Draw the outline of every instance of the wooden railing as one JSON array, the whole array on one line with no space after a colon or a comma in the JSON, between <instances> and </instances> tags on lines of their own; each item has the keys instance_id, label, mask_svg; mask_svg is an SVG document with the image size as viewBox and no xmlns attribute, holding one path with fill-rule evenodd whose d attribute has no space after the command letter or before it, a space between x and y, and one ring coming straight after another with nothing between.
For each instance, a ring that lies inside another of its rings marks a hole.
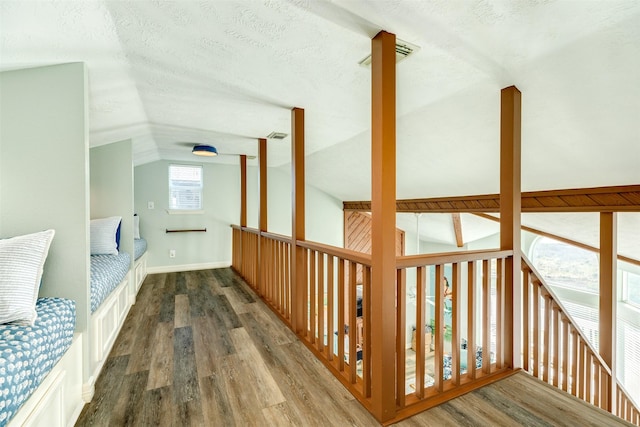
<instances>
[{"instance_id":1,"label":"wooden railing","mask_svg":"<svg viewBox=\"0 0 640 427\"><path fill-rule=\"evenodd\" d=\"M512 255L510 251L489 251L403 257L397 257L397 281L392 285L397 289L396 344L396 390L389 393L390 398L396 401L398 419L436 405L449 398L485 384L508 369L501 347L505 341L502 314L504 307L504 274L492 275L491 265L502 273L505 260ZM296 246L304 250L304 268L306 283L298 289L302 317L307 322L298 333L299 337L365 407L370 407L372 395L371 302L371 257L367 254L307 241L297 241ZM233 266L284 322L291 328L294 306L290 265L292 255L291 238L242 227L233 226ZM415 356L406 348L407 310L406 276L411 277L416 271L415 287L418 294L416 302L420 307L413 320L424 337L425 303L430 297L434 302L435 326L434 357L429 357L423 338L418 337L418 349ZM469 351L465 362L461 363L461 347L457 344L450 350L451 356L445 355L446 340L443 333L438 332L445 323L444 270L453 268L452 283L453 343L467 340L469 349L481 348L484 354L491 354L476 369L476 351ZM426 286L426 276L432 269L436 272L435 293ZM472 307L472 315L460 320L468 308ZM409 375L412 363L417 375ZM460 367L466 365L470 367L468 372Z\"/></svg>"},{"instance_id":2,"label":"wooden railing","mask_svg":"<svg viewBox=\"0 0 640 427\"><path fill-rule=\"evenodd\" d=\"M396 394L399 411L418 412L487 382L509 370L512 361L506 359L504 349L511 341L511 337L505 335L504 319L505 301L505 263L512 255L512 251L478 251L397 257L397 296L398 294L396 354L398 362L396 367L397 387ZM407 349L407 332L413 329L412 350ZM446 289L445 278L451 289ZM415 313L409 313L415 307Z\"/></svg>"},{"instance_id":3,"label":"wooden railing","mask_svg":"<svg viewBox=\"0 0 640 427\"><path fill-rule=\"evenodd\" d=\"M533 266L523 255L522 268L524 289L523 296L523 368L532 375L573 395L635 424L640 426L640 414L638 406L620 384L616 381L615 405L613 405L612 382L611 370L604 361L552 290Z\"/></svg>"}]
</instances>

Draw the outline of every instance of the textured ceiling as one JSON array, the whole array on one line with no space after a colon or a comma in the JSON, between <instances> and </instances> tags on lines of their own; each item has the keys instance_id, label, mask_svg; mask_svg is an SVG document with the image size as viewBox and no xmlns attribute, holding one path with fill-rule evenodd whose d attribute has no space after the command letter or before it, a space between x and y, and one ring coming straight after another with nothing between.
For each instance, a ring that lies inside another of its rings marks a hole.
<instances>
[{"instance_id":1,"label":"textured ceiling","mask_svg":"<svg viewBox=\"0 0 640 427\"><path fill-rule=\"evenodd\" d=\"M498 193L499 89L514 84L523 92L522 185L524 191L640 183L640 5L638 1L453 0L366 0L48 1L0 0L0 70L73 61L87 62L90 86L90 144L96 146L132 137L136 165L161 159L192 160L188 143L212 143L223 153L257 154L256 139L275 131L290 133L290 108L297 106L306 109L307 182L342 200L370 199L370 69L357 65L370 51L370 38L383 29L420 47L417 53L398 64L397 103L398 198ZM289 169L290 138L281 141L269 140L269 166ZM234 156L220 156L210 162L238 162Z\"/></svg>"}]
</instances>

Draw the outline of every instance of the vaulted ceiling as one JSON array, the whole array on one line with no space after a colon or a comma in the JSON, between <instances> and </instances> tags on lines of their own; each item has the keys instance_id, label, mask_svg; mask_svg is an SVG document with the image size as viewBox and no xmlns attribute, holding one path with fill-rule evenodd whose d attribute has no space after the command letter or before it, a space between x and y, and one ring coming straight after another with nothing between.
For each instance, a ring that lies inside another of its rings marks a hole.
<instances>
[{"instance_id":1,"label":"vaulted ceiling","mask_svg":"<svg viewBox=\"0 0 640 427\"><path fill-rule=\"evenodd\" d=\"M274 131L290 133L290 108L296 106L306 109L307 182L342 200L370 199L370 69L358 64L370 51L370 38L383 29L420 48L398 65L397 102L398 198L409 198L498 193L499 89L514 84L523 92L522 157L522 185L524 191L634 184L640 183L640 4L634 0L588 1L488 0L374 0L44 1L1 0L0 5L0 69L9 69L76 61L86 62L89 72L90 102L90 144L95 146L132 138L136 165L161 159L191 160L190 143L211 143L222 153L258 154L256 140ZM269 166L289 169L291 143L289 139L268 141ZM237 163L236 156L220 156L210 162ZM639 214L630 214L632 227L640 228Z\"/></svg>"}]
</instances>

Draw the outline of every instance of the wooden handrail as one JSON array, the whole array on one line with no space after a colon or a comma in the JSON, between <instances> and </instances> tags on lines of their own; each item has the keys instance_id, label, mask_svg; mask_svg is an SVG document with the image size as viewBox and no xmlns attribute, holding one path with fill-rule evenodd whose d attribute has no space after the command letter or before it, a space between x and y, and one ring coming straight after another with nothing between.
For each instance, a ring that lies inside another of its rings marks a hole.
<instances>
[{"instance_id":1,"label":"wooden handrail","mask_svg":"<svg viewBox=\"0 0 640 427\"><path fill-rule=\"evenodd\" d=\"M371 255L351 250L309 241L303 241L297 240L297 245L304 248L325 253L326 254L340 258L350 260L366 266L371 266Z\"/></svg>"},{"instance_id":2,"label":"wooden handrail","mask_svg":"<svg viewBox=\"0 0 640 427\"><path fill-rule=\"evenodd\" d=\"M576 321L566 309L556 294L544 280L540 274L524 254L521 255L522 261L522 267L530 272L535 279L534 282L539 284L544 290L558 306L560 310L567 318L573 326L583 342L585 343L600 365L604 368L608 375L611 375L611 370L607 363L602 358L599 353L592 344L583 332Z\"/></svg>"},{"instance_id":3,"label":"wooden handrail","mask_svg":"<svg viewBox=\"0 0 640 427\"><path fill-rule=\"evenodd\" d=\"M285 243L291 243L291 237L275 233L267 232L262 231L260 234L261 236L267 238L277 241Z\"/></svg>"},{"instance_id":4,"label":"wooden handrail","mask_svg":"<svg viewBox=\"0 0 640 427\"><path fill-rule=\"evenodd\" d=\"M429 265L445 264L486 260L497 258L505 258L514 254L512 250L502 250L496 249L494 250L486 250L470 251L443 253L425 254L402 256L396 257L396 268L408 268Z\"/></svg>"}]
</instances>

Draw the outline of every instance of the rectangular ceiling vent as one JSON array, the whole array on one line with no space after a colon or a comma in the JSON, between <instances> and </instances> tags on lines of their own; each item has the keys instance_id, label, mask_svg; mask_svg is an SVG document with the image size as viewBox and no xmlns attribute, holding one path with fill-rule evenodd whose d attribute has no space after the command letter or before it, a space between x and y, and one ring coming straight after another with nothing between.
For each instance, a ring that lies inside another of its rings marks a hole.
<instances>
[{"instance_id":1,"label":"rectangular ceiling vent","mask_svg":"<svg viewBox=\"0 0 640 427\"><path fill-rule=\"evenodd\" d=\"M276 131L272 132L267 136L267 139L272 139L281 140L285 139L288 135L288 134L280 132L274 132Z\"/></svg>"},{"instance_id":2,"label":"rectangular ceiling vent","mask_svg":"<svg viewBox=\"0 0 640 427\"><path fill-rule=\"evenodd\" d=\"M417 45L398 39L396 39L396 43L395 47L396 53L396 63L398 63L420 49ZM372 57L373 56L369 55L363 59L358 64L365 67L371 66Z\"/></svg>"}]
</instances>

